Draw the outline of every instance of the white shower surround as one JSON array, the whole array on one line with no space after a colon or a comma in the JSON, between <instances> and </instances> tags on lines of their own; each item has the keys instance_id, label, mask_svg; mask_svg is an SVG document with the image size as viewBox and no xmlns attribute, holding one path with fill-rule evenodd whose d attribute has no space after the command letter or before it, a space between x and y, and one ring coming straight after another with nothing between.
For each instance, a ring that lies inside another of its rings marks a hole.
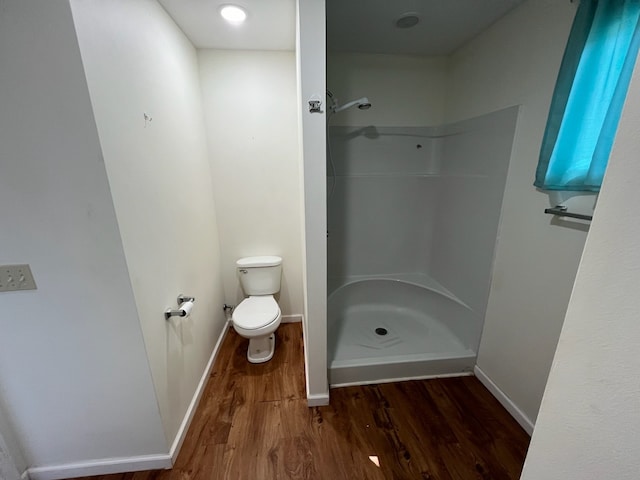
<instances>
[{"instance_id":1,"label":"white shower surround","mask_svg":"<svg viewBox=\"0 0 640 480\"><path fill-rule=\"evenodd\" d=\"M450 125L435 127L329 127L333 165L327 165L329 198L328 205L328 305L330 381L332 385L383 381L401 378L466 373L473 367L485 315L504 190L519 108L513 107ZM377 322L391 325L397 338L386 347L368 345ZM443 342L451 348L440 349Z\"/></svg>"},{"instance_id":2,"label":"white shower surround","mask_svg":"<svg viewBox=\"0 0 640 480\"><path fill-rule=\"evenodd\" d=\"M329 379L332 386L366 383L373 383L451 374L470 374L475 363L476 352L471 347L476 341L477 334L473 326L480 324L472 310L433 282L424 283L425 275L402 275L391 278L370 278L353 281L336 290L329 298L328 318L330 371ZM384 328L384 335L377 334L374 329Z\"/></svg>"}]
</instances>

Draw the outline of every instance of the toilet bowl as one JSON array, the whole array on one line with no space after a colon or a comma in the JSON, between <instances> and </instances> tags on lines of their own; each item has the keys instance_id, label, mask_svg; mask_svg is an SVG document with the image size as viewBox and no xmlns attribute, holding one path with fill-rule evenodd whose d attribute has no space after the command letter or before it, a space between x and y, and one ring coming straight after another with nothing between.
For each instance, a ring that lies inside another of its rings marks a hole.
<instances>
[{"instance_id":1,"label":"toilet bowl","mask_svg":"<svg viewBox=\"0 0 640 480\"><path fill-rule=\"evenodd\" d=\"M231 318L233 327L238 334L250 340L247 355L248 361L252 363L263 363L271 360L275 351L275 332L281 323L282 315L274 294L279 292L282 266L282 258L275 256L263 256L241 258L236 262L237 270L244 293L248 295L234 310Z\"/></svg>"},{"instance_id":2,"label":"toilet bowl","mask_svg":"<svg viewBox=\"0 0 640 480\"><path fill-rule=\"evenodd\" d=\"M238 334L245 338L249 339L249 346L247 352L247 360L252 363L263 363L272 359L275 351L275 332L280 324L282 317L279 306L272 295L251 296L243 300L235 309L232 316L233 327Z\"/></svg>"}]
</instances>

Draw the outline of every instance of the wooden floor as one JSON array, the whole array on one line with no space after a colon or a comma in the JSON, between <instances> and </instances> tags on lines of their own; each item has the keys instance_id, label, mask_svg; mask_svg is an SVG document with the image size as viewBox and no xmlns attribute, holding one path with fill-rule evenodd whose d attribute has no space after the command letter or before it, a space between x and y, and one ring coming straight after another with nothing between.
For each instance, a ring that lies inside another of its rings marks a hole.
<instances>
[{"instance_id":1,"label":"wooden floor","mask_svg":"<svg viewBox=\"0 0 640 480\"><path fill-rule=\"evenodd\" d=\"M277 346L274 358L268 364L252 365L246 361L247 342L231 330L225 340L175 466L170 470L103 476L101 480L326 479L518 479L530 438L478 381L473 377L466 377L331 389L331 406L308 408L305 399L301 324L282 324L277 333Z\"/></svg>"}]
</instances>

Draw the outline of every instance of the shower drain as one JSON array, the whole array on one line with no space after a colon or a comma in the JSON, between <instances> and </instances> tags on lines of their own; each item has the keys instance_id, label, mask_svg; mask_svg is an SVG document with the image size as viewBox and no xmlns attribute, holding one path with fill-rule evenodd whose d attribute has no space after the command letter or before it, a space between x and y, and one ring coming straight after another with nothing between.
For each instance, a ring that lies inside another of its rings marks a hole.
<instances>
[{"instance_id":1,"label":"shower drain","mask_svg":"<svg viewBox=\"0 0 640 480\"><path fill-rule=\"evenodd\" d=\"M382 336L387 335L388 332L386 328L379 327L375 329L375 333L378 335Z\"/></svg>"}]
</instances>

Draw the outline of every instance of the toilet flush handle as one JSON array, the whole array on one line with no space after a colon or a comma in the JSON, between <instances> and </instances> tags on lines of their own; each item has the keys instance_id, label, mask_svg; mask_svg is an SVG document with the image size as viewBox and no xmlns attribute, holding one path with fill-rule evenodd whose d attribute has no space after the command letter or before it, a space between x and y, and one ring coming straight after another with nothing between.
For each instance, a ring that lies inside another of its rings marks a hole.
<instances>
[{"instance_id":1,"label":"toilet flush handle","mask_svg":"<svg viewBox=\"0 0 640 480\"><path fill-rule=\"evenodd\" d=\"M239 269L239 272L243 274L247 274L248 272L248 270L246 269Z\"/></svg>"}]
</instances>

